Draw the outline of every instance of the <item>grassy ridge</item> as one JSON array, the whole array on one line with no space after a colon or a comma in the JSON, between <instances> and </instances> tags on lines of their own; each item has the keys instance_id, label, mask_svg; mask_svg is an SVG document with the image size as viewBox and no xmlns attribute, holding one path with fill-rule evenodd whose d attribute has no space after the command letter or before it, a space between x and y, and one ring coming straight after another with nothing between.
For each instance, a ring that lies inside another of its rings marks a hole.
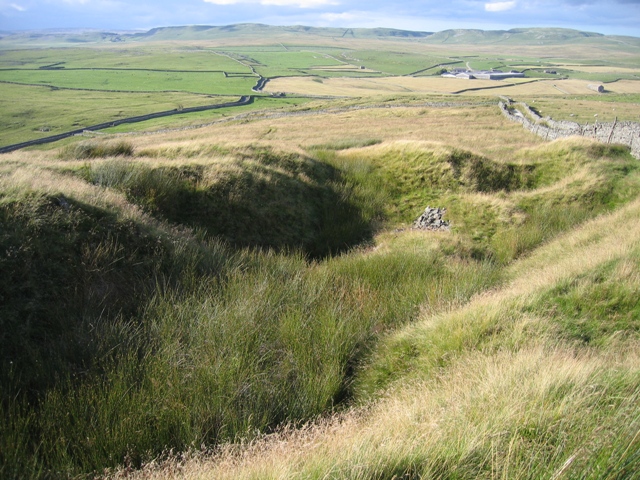
<instances>
[{"instance_id":1,"label":"grassy ridge","mask_svg":"<svg viewBox=\"0 0 640 480\"><path fill-rule=\"evenodd\" d=\"M171 447L178 450L250 436L256 429L266 431L280 424L304 421L340 405L356 392L375 392L406 372L406 362L384 364L375 353L371 367L361 367L383 333L405 326L426 313L445 312L501 281L503 264L595 214L631 200L637 190L636 164L625 151L568 140L526 152L510 165L455 149L425 145L380 144L376 142L311 149L313 156L250 148L225 150L211 145L194 152L153 149L138 152L125 144L62 149L57 159L45 156L34 163L27 153L2 166L3 271L14 272L2 281L3 308L2 385L2 475L72 475L117 465L126 457L135 466ZM410 215L400 207L410 198L448 206L461 226L451 234L389 233L377 237L376 248L309 263L300 253L285 253L299 247L309 255L325 255L366 239L382 220L393 226ZM577 208L581 213L547 225L555 209ZM282 253L232 248L234 244L278 248ZM398 174L404 162L415 170L409 177ZM454 206L467 204L468 223ZM227 211L233 212L226 223L217 218ZM282 223L290 230L272 229Z\"/></svg>"}]
</instances>

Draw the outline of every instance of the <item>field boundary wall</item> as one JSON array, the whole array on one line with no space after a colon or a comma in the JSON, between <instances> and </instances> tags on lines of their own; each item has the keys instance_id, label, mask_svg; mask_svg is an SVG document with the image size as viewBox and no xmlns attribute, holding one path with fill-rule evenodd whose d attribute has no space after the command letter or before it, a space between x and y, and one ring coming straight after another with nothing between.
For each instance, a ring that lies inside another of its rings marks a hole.
<instances>
[{"instance_id":1,"label":"field boundary wall","mask_svg":"<svg viewBox=\"0 0 640 480\"><path fill-rule=\"evenodd\" d=\"M574 136L579 136L593 139L606 144L621 144L630 148L632 156L640 160L640 124L628 121L598 122L583 125L576 122L564 121L556 121L548 117L543 118L526 104L522 103L516 104L508 99L502 99L499 104L501 111L509 120L522 124L524 128L547 140L552 140Z\"/></svg>"},{"instance_id":2,"label":"field boundary wall","mask_svg":"<svg viewBox=\"0 0 640 480\"><path fill-rule=\"evenodd\" d=\"M78 129L60 134L41 138L10 145L4 147L0 147L0 154L5 153L32 146L54 142L77 135L80 135L87 131L95 131L113 127L123 124L135 123L157 118L223 108L236 107L250 104L254 100L253 96L243 96L237 101L218 104L178 109L153 113L139 116L124 118Z\"/></svg>"}]
</instances>

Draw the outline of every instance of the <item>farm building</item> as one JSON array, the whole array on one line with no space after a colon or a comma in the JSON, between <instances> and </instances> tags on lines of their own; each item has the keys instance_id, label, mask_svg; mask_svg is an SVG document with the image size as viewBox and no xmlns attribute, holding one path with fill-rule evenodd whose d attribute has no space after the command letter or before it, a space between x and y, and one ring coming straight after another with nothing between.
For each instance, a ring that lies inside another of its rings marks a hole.
<instances>
[{"instance_id":1,"label":"farm building","mask_svg":"<svg viewBox=\"0 0 640 480\"><path fill-rule=\"evenodd\" d=\"M497 70L484 70L480 71L472 70L468 70L464 71L459 69L458 69L442 74L442 77L449 78L455 78L472 80L473 79L500 80L511 78L524 78L526 74L516 71L504 72Z\"/></svg>"}]
</instances>

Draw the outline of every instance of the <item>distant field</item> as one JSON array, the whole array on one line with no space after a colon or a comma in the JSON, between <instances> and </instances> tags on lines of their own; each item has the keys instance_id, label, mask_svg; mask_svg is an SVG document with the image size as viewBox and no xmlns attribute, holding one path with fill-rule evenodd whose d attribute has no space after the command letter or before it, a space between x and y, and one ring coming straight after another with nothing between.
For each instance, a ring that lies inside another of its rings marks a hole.
<instances>
[{"instance_id":1,"label":"distant field","mask_svg":"<svg viewBox=\"0 0 640 480\"><path fill-rule=\"evenodd\" d=\"M82 68L151 69L168 70L215 71L224 71L230 73L251 74L250 69L238 62L215 51L176 46L164 49L127 46L127 48L102 48L98 49L85 47L17 50L0 50L0 69L11 68L38 68L50 66L67 69Z\"/></svg>"},{"instance_id":2,"label":"distant field","mask_svg":"<svg viewBox=\"0 0 640 480\"><path fill-rule=\"evenodd\" d=\"M300 94L357 96L364 95L377 95L392 92L403 93L449 93L454 94L462 92L479 95L572 95L581 95L591 91L586 87L593 82L581 80L547 80L533 81L529 79L510 79L502 81L480 80L470 80L442 78L390 77L371 79L337 78L319 80L307 77L276 78L267 84L266 91L279 91ZM640 93L640 82L624 80L606 85L607 91L624 94Z\"/></svg>"},{"instance_id":3,"label":"distant field","mask_svg":"<svg viewBox=\"0 0 640 480\"><path fill-rule=\"evenodd\" d=\"M230 95L240 95L249 93L256 82L254 77L226 77L221 73L195 73L143 71L128 71L124 70L112 71L107 70L95 71L86 70L78 71L54 70L22 71L0 71L0 81L13 82L24 84L38 84L63 88L67 88L112 91L130 91L145 92L176 91L207 94Z\"/></svg>"},{"instance_id":4,"label":"distant field","mask_svg":"<svg viewBox=\"0 0 640 480\"><path fill-rule=\"evenodd\" d=\"M580 71L598 73L610 73L614 72L627 73L640 73L640 67L626 67L622 65L608 64L602 64L598 63L594 65L560 65L558 66L569 68L573 70Z\"/></svg>"},{"instance_id":5,"label":"distant field","mask_svg":"<svg viewBox=\"0 0 640 480\"><path fill-rule=\"evenodd\" d=\"M214 104L237 100L238 97L211 96L174 93L134 93L126 94L110 92L79 92L71 90L54 90L44 87L31 87L6 84L0 86L4 100L1 109L3 113L0 117L0 145L18 143L27 139L49 136L110 120L146 114L151 112Z\"/></svg>"},{"instance_id":6,"label":"distant field","mask_svg":"<svg viewBox=\"0 0 640 480\"><path fill-rule=\"evenodd\" d=\"M156 111L216 103L248 94L261 95L284 92L300 97L318 96L364 98L380 95L422 95L426 98L444 94L487 96L508 95L516 98L549 99L550 109L559 116L589 118L599 112L606 117L610 111L621 118L637 119L638 101L632 96L640 94L640 54L632 38L622 44L607 37L586 37L552 29L527 44L527 32L510 33L451 31L431 36L408 36L383 30L318 29L242 25L230 27L194 27L159 29L147 34L120 38L117 34L19 35L0 39L0 96L0 144L30 140L73 128ZM525 70L528 78L497 82L442 79L441 70L454 68ZM152 121L118 128L135 130L196 122L216 115L207 113ZM591 98L581 106L564 105L572 114L553 107L554 102L580 96ZM263 94L251 92L260 76L270 79ZM606 83L607 95L599 95L586 88L591 83ZM284 106L301 103L302 99L272 99L269 104ZM543 73L548 68L558 69L558 76ZM621 106L603 109L599 101Z\"/></svg>"},{"instance_id":7,"label":"distant field","mask_svg":"<svg viewBox=\"0 0 640 480\"><path fill-rule=\"evenodd\" d=\"M303 51L286 51L277 52L249 52L245 55L240 54L241 60L253 66L257 72L266 77L277 76L285 76L295 74L299 74L298 70L308 68L327 66L341 66L343 63L330 56L325 54Z\"/></svg>"},{"instance_id":8,"label":"distant field","mask_svg":"<svg viewBox=\"0 0 640 480\"><path fill-rule=\"evenodd\" d=\"M601 65L603 66L583 65L558 65L557 68L564 68L576 71L590 73L619 74L640 74L640 68L633 68L617 66L609 66ZM539 65L531 65L529 66L522 66L519 68L543 68ZM547 67L552 69L556 67Z\"/></svg>"},{"instance_id":9,"label":"distant field","mask_svg":"<svg viewBox=\"0 0 640 480\"><path fill-rule=\"evenodd\" d=\"M400 75L406 75L441 64L450 64L454 65L462 62L454 58L442 56L436 56L428 54L419 54L408 51L362 50L357 50L352 52L347 52L343 54L343 58L348 61L358 65L367 67L387 74Z\"/></svg>"}]
</instances>

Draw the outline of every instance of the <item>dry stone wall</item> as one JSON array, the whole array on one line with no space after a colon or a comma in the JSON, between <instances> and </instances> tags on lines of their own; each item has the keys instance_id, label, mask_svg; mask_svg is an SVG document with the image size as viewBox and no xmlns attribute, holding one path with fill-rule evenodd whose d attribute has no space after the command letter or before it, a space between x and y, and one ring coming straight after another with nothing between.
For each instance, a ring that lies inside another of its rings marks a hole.
<instances>
[{"instance_id":1,"label":"dry stone wall","mask_svg":"<svg viewBox=\"0 0 640 480\"><path fill-rule=\"evenodd\" d=\"M594 139L603 143L614 144L621 144L629 147L634 158L640 159L640 124L633 122L616 122L598 123L583 125L575 122L563 121L555 121L549 117L543 118L525 104L515 104L507 99L503 99L499 105L503 114L512 121L520 123L528 130L547 140L552 140L574 136L580 136ZM520 109L524 111L524 115Z\"/></svg>"}]
</instances>

